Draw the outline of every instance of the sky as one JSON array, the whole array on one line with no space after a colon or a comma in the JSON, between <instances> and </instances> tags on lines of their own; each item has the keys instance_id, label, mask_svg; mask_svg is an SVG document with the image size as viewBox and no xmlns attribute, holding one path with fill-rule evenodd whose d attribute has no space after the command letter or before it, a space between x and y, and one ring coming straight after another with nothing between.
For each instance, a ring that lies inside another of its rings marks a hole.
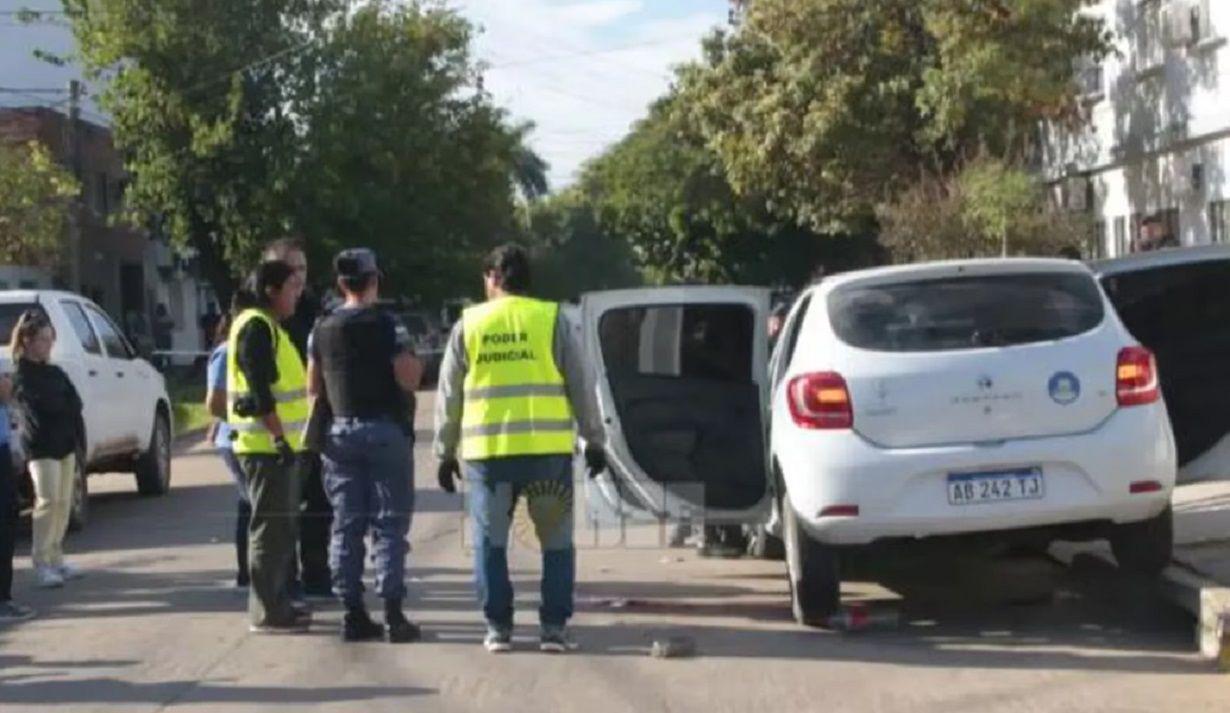
<instances>
[{"instance_id":1,"label":"sky","mask_svg":"<svg viewBox=\"0 0 1230 713\"><path fill-rule=\"evenodd\" d=\"M551 186L558 189L572 182L585 161L622 137L652 102L670 86L672 67L700 56L700 38L727 19L728 0L444 0L479 26L474 53L488 65L484 85L498 104L507 108L514 120L535 123L530 145L550 164ZM58 20L23 26L6 14L21 8L59 10L59 0L0 0L0 107L36 103L62 106L67 98L64 87L81 73L74 67L55 67L32 57L34 49L66 54L73 48L71 34ZM106 121L87 95L83 117L95 121ZM51 89L55 92L34 92L30 89Z\"/></svg>"},{"instance_id":2,"label":"sky","mask_svg":"<svg viewBox=\"0 0 1230 713\"><path fill-rule=\"evenodd\" d=\"M476 54L489 65L485 88L519 120L531 120L536 126L530 145L550 163L552 186L559 189L573 180L583 163L622 137L652 102L670 86L672 66L700 57L700 40L713 28L727 21L728 0L450 0L450 4L479 25L482 31L476 41Z\"/></svg>"}]
</instances>

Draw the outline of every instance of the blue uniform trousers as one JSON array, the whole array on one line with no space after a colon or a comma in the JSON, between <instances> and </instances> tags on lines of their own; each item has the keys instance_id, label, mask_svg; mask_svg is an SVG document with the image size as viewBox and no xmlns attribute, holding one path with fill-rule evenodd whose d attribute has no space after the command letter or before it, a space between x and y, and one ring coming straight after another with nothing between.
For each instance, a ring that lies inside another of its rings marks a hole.
<instances>
[{"instance_id":1,"label":"blue uniform trousers","mask_svg":"<svg viewBox=\"0 0 1230 713\"><path fill-rule=\"evenodd\" d=\"M330 429L322 456L326 491L334 512L330 556L334 591L348 607L362 604L364 589L362 579L366 552L364 538L370 531L377 571L376 588L381 599L400 602L405 596L404 574L408 543L407 539L414 505L414 466L412 456L412 439L401 426L389 420L336 419Z\"/></svg>"}]
</instances>

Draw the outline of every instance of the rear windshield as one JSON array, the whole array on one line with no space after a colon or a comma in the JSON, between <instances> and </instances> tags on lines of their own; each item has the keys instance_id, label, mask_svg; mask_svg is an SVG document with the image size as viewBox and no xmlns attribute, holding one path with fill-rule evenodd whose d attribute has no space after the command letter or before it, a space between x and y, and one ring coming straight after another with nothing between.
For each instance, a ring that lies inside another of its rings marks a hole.
<instances>
[{"instance_id":1,"label":"rear windshield","mask_svg":"<svg viewBox=\"0 0 1230 713\"><path fill-rule=\"evenodd\" d=\"M832 325L839 338L851 346L872 350L894 352L946 351L1020 345L1061 339L1088 332L1102 323L1104 316L1102 296L1092 276L1071 273L1033 273L961 277L870 286L853 286L837 290L828 298Z\"/></svg>"},{"instance_id":2,"label":"rear windshield","mask_svg":"<svg viewBox=\"0 0 1230 713\"><path fill-rule=\"evenodd\" d=\"M16 323L24 312L32 308L40 308L34 303L0 303L0 346L8 346Z\"/></svg>"}]
</instances>

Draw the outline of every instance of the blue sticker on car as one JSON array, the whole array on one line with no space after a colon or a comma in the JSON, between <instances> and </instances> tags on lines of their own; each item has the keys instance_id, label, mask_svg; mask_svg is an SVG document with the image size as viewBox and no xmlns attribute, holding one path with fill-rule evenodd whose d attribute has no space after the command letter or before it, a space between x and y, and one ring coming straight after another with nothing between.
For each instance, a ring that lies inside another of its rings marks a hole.
<instances>
[{"instance_id":1,"label":"blue sticker on car","mask_svg":"<svg viewBox=\"0 0 1230 713\"><path fill-rule=\"evenodd\" d=\"M1070 405L1079 399L1081 392L1081 383L1078 377L1071 372L1063 371L1052 376L1048 384L1048 392L1053 401L1061 405Z\"/></svg>"}]
</instances>

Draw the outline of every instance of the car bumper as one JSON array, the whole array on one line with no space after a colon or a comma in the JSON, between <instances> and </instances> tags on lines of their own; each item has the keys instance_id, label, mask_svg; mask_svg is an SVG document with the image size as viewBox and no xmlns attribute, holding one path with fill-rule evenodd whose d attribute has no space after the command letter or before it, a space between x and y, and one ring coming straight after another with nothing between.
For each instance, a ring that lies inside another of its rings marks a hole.
<instances>
[{"instance_id":1,"label":"car bumper","mask_svg":"<svg viewBox=\"0 0 1230 713\"><path fill-rule=\"evenodd\" d=\"M866 544L886 538L915 538L1060 525L1090 521L1135 522L1158 515L1169 501L1177 470L1175 444L1163 404L1119 410L1095 431L1081 435L1007 441L993 445L963 445L900 449L879 448L852 432L804 431L791 425L774 434L774 451L790 502L804 528L819 541L835 544ZM1041 499L952 506L948 500L947 475L1041 466L1046 489ZM1136 481L1156 481L1162 488L1153 492L1132 494L1128 486ZM858 515L822 516L825 508L857 505Z\"/></svg>"}]
</instances>

